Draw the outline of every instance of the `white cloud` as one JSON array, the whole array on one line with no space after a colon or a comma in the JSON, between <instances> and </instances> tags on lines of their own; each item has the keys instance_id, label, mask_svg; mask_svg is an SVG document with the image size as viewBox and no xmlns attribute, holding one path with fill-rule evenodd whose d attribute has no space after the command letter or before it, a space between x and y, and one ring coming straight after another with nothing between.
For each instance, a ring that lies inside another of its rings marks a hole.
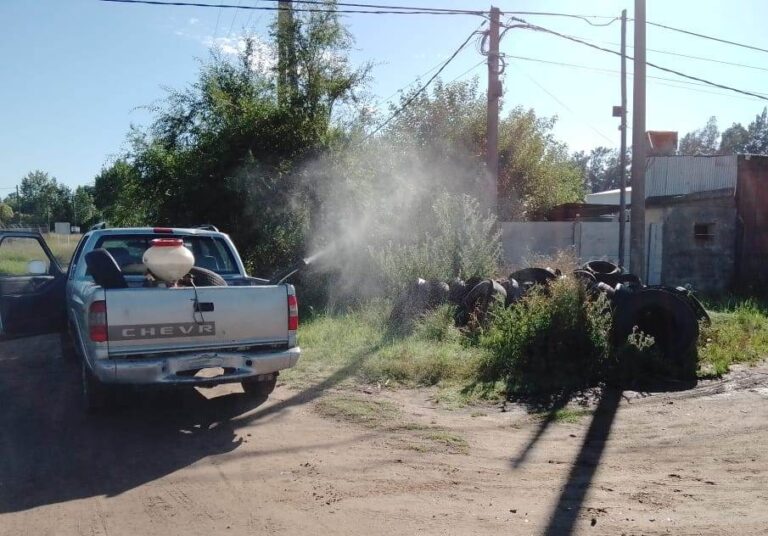
<instances>
[{"instance_id":1,"label":"white cloud","mask_svg":"<svg viewBox=\"0 0 768 536\"><path fill-rule=\"evenodd\" d=\"M254 71L265 72L273 70L276 65L276 52L273 47L256 36L253 36L253 55L251 66ZM238 55L245 51L246 43L246 36L240 34L239 36L223 37L214 38L210 36L206 37L202 42L207 46L213 48L226 55Z\"/></svg>"},{"instance_id":2,"label":"white cloud","mask_svg":"<svg viewBox=\"0 0 768 536\"><path fill-rule=\"evenodd\" d=\"M195 25L199 23L201 21L197 18L193 17L188 20L188 24L193 25Z\"/></svg>"}]
</instances>

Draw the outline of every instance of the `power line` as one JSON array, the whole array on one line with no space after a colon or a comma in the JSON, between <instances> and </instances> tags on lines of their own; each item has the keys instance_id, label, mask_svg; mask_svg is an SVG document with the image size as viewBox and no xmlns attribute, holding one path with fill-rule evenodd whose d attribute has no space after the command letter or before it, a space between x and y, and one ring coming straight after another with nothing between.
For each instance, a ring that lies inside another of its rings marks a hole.
<instances>
[{"instance_id":1,"label":"power line","mask_svg":"<svg viewBox=\"0 0 768 536\"><path fill-rule=\"evenodd\" d=\"M345 9L302 7L293 7L291 11L298 12L322 13L357 14L366 14L383 15L387 14L400 15L467 15L486 16L485 11L467 10L455 10L428 8L400 8L396 10L389 6L385 6L389 9ZM282 8L275 6L248 6L228 4L212 4L196 2L148 0L99 0L105 2L132 4L140 4L156 6L219 8L224 9L239 9L259 11L278 11Z\"/></svg>"},{"instance_id":2,"label":"power line","mask_svg":"<svg viewBox=\"0 0 768 536\"><path fill-rule=\"evenodd\" d=\"M386 120L381 123L371 132L364 137L359 143L362 143L369 139L381 130L401 113L420 96L441 73L458 55L485 24L485 20L478 28L472 32L441 66L434 75L393 112Z\"/></svg>"},{"instance_id":3,"label":"power line","mask_svg":"<svg viewBox=\"0 0 768 536\"><path fill-rule=\"evenodd\" d=\"M549 16L579 19L593 26L603 27L608 26L621 19L620 17L615 17L596 15L582 15L565 13L553 12L525 11L506 11L502 14L511 15ZM604 23L597 23L590 20L591 19L610 19Z\"/></svg>"},{"instance_id":4,"label":"power line","mask_svg":"<svg viewBox=\"0 0 768 536\"><path fill-rule=\"evenodd\" d=\"M755 101L753 97L742 96L729 93L713 91L709 91L692 87L692 85L709 87L704 84L700 84L674 79L652 76L646 77L655 84L699 93L745 99ZM504 55L504 57L519 60L572 68L579 69L604 74L614 75L618 76L620 72L616 70L562 62L522 56L510 55ZM633 76L633 73L628 73L629 76Z\"/></svg>"},{"instance_id":5,"label":"power line","mask_svg":"<svg viewBox=\"0 0 768 536\"><path fill-rule=\"evenodd\" d=\"M522 69L514 64L512 65L527 78L559 104L567 111L588 126L591 130L610 143L616 142L601 131L590 123L583 119L566 104L555 95L547 89L535 79Z\"/></svg>"},{"instance_id":6,"label":"power line","mask_svg":"<svg viewBox=\"0 0 768 536\"><path fill-rule=\"evenodd\" d=\"M608 69L583 65L530 57L505 54L503 57L521 60L567 67L575 68L597 72L612 74L619 74L619 71L612 69ZM702 87L709 87L709 85L700 83L662 77L654 76L648 76L649 79L671 82L693 86ZM756 92L756 94L768 97L768 94ZM723 95L727 94L719 92L713 94ZM628 74L632 76L633 72Z\"/></svg>"},{"instance_id":7,"label":"power line","mask_svg":"<svg viewBox=\"0 0 768 536\"><path fill-rule=\"evenodd\" d=\"M653 26L685 34L697 37L722 43L748 49L768 53L768 49L758 47L746 44L728 40L691 31L679 28L673 27L658 23L647 21L646 24Z\"/></svg>"},{"instance_id":8,"label":"power line","mask_svg":"<svg viewBox=\"0 0 768 536\"><path fill-rule=\"evenodd\" d=\"M768 72L768 68L752 65L710 58L658 49L650 48L645 49L649 52L680 57L702 61L749 69L758 70ZM619 43L612 41L604 41L586 38L569 34L570 37L572 37L594 43L601 43L610 45L619 46ZM627 48L635 48L632 46L627 44Z\"/></svg>"},{"instance_id":9,"label":"power line","mask_svg":"<svg viewBox=\"0 0 768 536\"><path fill-rule=\"evenodd\" d=\"M417 6L402 6L360 3L352 3L344 1L340 2L335 2L336 6L361 8L370 9L386 9L412 11L413 10L446 13L454 12L452 13L466 14L467 12L478 13L485 13L484 11L450 8L440 8ZM297 0L303 4L327 6L328 4L326 0ZM281 0L265 0L263 1L278 2Z\"/></svg>"},{"instance_id":10,"label":"power line","mask_svg":"<svg viewBox=\"0 0 768 536\"><path fill-rule=\"evenodd\" d=\"M228 32L227 37L229 38L231 35L234 24L237 17L238 11L237 9L235 9L233 15L233 16ZM242 0L238 0L238 9L241 7Z\"/></svg>"},{"instance_id":11,"label":"power line","mask_svg":"<svg viewBox=\"0 0 768 536\"><path fill-rule=\"evenodd\" d=\"M736 88L691 75L646 61L645 64L659 70L702 83L711 86L758 98L759 99L768 101L768 97L760 94L747 91ZM527 21L511 16L511 20L524 24L520 27L548 33L589 47L598 50L619 56L621 56L621 52L599 46L577 38L536 25L528 23ZM628 59L634 59L633 57L627 56Z\"/></svg>"}]
</instances>

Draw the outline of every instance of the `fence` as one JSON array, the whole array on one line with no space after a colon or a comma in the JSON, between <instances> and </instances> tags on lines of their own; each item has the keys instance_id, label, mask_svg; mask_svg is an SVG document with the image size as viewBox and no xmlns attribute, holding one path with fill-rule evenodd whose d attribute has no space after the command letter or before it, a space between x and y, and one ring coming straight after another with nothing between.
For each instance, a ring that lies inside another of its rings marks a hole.
<instances>
[{"instance_id":1,"label":"fence","mask_svg":"<svg viewBox=\"0 0 768 536\"><path fill-rule=\"evenodd\" d=\"M502 243L504 264L510 267L519 267L527 265L530 259L537 256L552 256L561 251L570 251L583 262L596 259L618 262L618 244L619 222L502 222ZM646 231L647 249L647 279L649 284L659 284L661 280L662 244L662 223L650 223ZM629 225L625 230L625 266L629 267Z\"/></svg>"}]
</instances>

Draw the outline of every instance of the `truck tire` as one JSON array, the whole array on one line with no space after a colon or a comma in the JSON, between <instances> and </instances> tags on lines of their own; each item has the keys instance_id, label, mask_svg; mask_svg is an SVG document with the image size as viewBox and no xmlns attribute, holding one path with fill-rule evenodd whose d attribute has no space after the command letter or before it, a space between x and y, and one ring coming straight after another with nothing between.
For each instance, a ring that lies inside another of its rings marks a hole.
<instances>
[{"instance_id":1,"label":"truck tire","mask_svg":"<svg viewBox=\"0 0 768 536\"><path fill-rule=\"evenodd\" d=\"M242 382L242 386L245 393L254 398L261 399L266 398L275 390L278 375L274 374L271 379L265 380L251 379Z\"/></svg>"},{"instance_id":2,"label":"truck tire","mask_svg":"<svg viewBox=\"0 0 768 536\"><path fill-rule=\"evenodd\" d=\"M220 275L213 271L201 267L193 266L189 273L191 274L195 285L199 287L224 286L228 286L225 280Z\"/></svg>"},{"instance_id":3,"label":"truck tire","mask_svg":"<svg viewBox=\"0 0 768 536\"><path fill-rule=\"evenodd\" d=\"M82 373L82 389L83 403L85 411L90 414L97 414L102 412L109 407L111 398L108 389L91 371L84 360L81 361Z\"/></svg>"}]
</instances>

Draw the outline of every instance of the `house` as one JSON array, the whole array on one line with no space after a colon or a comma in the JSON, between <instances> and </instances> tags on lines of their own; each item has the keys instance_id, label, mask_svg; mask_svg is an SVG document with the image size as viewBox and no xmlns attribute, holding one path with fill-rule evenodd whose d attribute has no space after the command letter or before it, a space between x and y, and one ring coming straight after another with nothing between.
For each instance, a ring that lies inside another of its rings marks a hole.
<instances>
[{"instance_id":1,"label":"house","mask_svg":"<svg viewBox=\"0 0 768 536\"><path fill-rule=\"evenodd\" d=\"M768 293L768 211L768 156L744 155L693 156L654 154L647 159L646 178L646 279L649 284L688 285L703 293L719 293L735 288ZM569 247L583 260L602 258L616 261L618 256L618 218L619 190L611 190L587 195L584 203L563 205L552 210L546 222L507 222L502 225L505 259L511 265L535 254L548 254L557 248ZM629 255L629 225L626 225L625 260ZM627 188L626 199L631 219L631 189Z\"/></svg>"}]
</instances>

